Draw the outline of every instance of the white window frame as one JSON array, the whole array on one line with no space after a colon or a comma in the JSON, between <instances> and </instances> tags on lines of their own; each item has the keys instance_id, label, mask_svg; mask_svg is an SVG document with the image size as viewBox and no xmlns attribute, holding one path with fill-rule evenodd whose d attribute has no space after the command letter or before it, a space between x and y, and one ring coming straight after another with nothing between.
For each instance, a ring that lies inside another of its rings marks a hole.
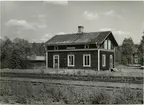
<instances>
[{"instance_id":1,"label":"white window frame","mask_svg":"<svg viewBox=\"0 0 144 105\"><path fill-rule=\"evenodd\" d=\"M73 54L68 54L67 59L68 62L67 63L68 67L74 67L75 65L75 55ZM72 56L73 58L73 65L68 64L70 63L69 57Z\"/></svg>"},{"instance_id":2,"label":"white window frame","mask_svg":"<svg viewBox=\"0 0 144 105\"><path fill-rule=\"evenodd\" d=\"M104 54L102 54L102 66L105 67L106 65L106 55Z\"/></svg>"},{"instance_id":3,"label":"white window frame","mask_svg":"<svg viewBox=\"0 0 144 105\"><path fill-rule=\"evenodd\" d=\"M85 45L84 48L87 49L89 48L89 45Z\"/></svg>"},{"instance_id":4,"label":"white window frame","mask_svg":"<svg viewBox=\"0 0 144 105\"><path fill-rule=\"evenodd\" d=\"M108 40L105 40L104 43L104 49L108 49L108 45L106 44L108 44Z\"/></svg>"},{"instance_id":5,"label":"white window frame","mask_svg":"<svg viewBox=\"0 0 144 105\"><path fill-rule=\"evenodd\" d=\"M111 46L111 40L108 40L108 48L110 51L112 47Z\"/></svg>"},{"instance_id":6,"label":"white window frame","mask_svg":"<svg viewBox=\"0 0 144 105\"><path fill-rule=\"evenodd\" d=\"M83 67L91 67L91 54L83 54ZM85 65L85 56L89 56L89 65Z\"/></svg>"}]
</instances>

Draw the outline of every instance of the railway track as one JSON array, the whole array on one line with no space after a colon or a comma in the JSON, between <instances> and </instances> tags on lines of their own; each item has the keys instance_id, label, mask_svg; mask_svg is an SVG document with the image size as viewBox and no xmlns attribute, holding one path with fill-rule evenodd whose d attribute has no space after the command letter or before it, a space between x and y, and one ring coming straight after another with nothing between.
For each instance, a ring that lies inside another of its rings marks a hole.
<instances>
[{"instance_id":1,"label":"railway track","mask_svg":"<svg viewBox=\"0 0 144 105\"><path fill-rule=\"evenodd\" d=\"M143 77L128 77L124 76L126 77L116 76L86 76L70 75L64 75L60 74L62 75L58 74L59 75L55 74L46 74L30 73L15 73L5 72L1 72L0 75L0 77L5 77L20 78L24 78L39 79L46 79L61 80L66 80L81 81L89 81L102 82L106 82L121 83L128 83L139 84L143 84Z\"/></svg>"},{"instance_id":2,"label":"railway track","mask_svg":"<svg viewBox=\"0 0 144 105\"><path fill-rule=\"evenodd\" d=\"M126 87L140 91L141 90L143 90L143 84L135 84L119 83L115 83L105 82L101 82L85 81L81 81L65 80L60 80L44 79L39 79L23 78L15 78L7 77L9 78L1 77L0 80L1 84L3 82L9 82L13 81L22 82L30 82L34 85L37 85L45 83L48 85L64 86L71 86L82 87L80 86L85 87L94 87L102 89L105 89L111 91L114 89L118 90L124 87Z\"/></svg>"}]
</instances>

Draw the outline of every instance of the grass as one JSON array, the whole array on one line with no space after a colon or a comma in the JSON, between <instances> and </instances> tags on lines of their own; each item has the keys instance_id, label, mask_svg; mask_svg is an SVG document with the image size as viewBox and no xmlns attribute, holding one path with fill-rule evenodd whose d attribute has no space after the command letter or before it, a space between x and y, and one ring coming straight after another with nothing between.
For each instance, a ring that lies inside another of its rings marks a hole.
<instances>
[{"instance_id":1,"label":"grass","mask_svg":"<svg viewBox=\"0 0 144 105\"><path fill-rule=\"evenodd\" d=\"M144 75L144 74L143 70L139 69L133 68L126 66L118 65L120 66L115 67L120 71L114 72L110 72L109 70L105 71L88 70L82 69L54 69L50 68L46 69L24 69L26 70L15 69L11 70L13 69L4 69L0 70L0 72L5 72L20 73L29 73L44 74L61 74L76 75L88 75L92 76L90 75L99 76L123 76L138 77L143 77Z\"/></svg>"},{"instance_id":2,"label":"grass","mask_svg":"<svg viewBox=\"0 0 144 105\"><path fill-rule=\"evenodd\" d=\"M71 86L57 86L53 84L41 83L36 83L26 82L10 81L6 81L4 82L0 81L1 82L0 91L0 102L3 103L7 103L12 104L12 103L31 104L40 104L38 103L45 104L59 103L62 104L142 104L143 102L143 91L137 91L130 88L121 88L120 90L116 90L108 91L107 90L94 87L87 87L79 86L81 87Z\"/></svg>"}]
</instances>

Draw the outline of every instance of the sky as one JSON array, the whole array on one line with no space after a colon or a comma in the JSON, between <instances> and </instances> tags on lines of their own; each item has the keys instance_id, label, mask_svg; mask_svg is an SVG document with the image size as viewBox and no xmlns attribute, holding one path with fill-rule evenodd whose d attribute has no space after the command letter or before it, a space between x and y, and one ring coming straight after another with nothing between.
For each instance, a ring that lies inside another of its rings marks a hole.
<instances>
[{"instance_id":1,"label":"sky","mask_svg":"<svg viewBox=\"0 0 144 105\"><path fill-rule=\"evenodd\" d=\"M143 34L144 28L144 2L142 1L1 1L0 4L0 11L1 15L0 20L1 25L0 28L1 33L0 34L0 38L3 38L3 36L7 36L12 39L16 38L16 37L25 39L31 42L45 42L55 35L58 34L60 35L70 33L74 33L78 32L78 26L80 25L84 26L84 32L89 32L106 31L110 30L113 34L118 43L121 44L124 38L128 38L131 37L136 44L140 43L141 38Z\"/></svg>"}]
</instances>

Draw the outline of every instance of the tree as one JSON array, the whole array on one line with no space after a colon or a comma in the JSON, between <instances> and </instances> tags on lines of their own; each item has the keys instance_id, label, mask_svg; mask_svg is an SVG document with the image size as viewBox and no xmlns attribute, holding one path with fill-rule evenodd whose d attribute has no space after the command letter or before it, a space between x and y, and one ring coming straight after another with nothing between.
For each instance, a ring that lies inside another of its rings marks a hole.
<instances>
[{"instance_id":1,"label":"tree","mask_svg":"<svg viewBox=\"0 0 144 105\"><path fill-rule=\"evenodd\" d=\"M139 50L140 60L141 65L144 65L144 36L143 34L139 47L138 46ZM144 35L144 32L143 33Z\"/></svg>"},{"instance_id":2,"label":"tree","mask_svg":"<svg viewBox=\"0 0 144 105\"><path fill-rule=\"evenodd\" d=\"M144 53L144 35L143 35L139 46L139 50L141 54ZM144 32L143 31L143 33L144 33Z\"/></svg>"},{"instance_id":3,"label":"tree","mask_svg":"<svg viewBox=\"0 0 144 105\"><path fill-rule=\"evenodd\" d=\"M45 43L34 43L36 42L32 43L32 51L34 55L40 56L44 56L45 51L43 45Z\"/></svg>"},{"instance_id":4,"label":"tree","mask_svg":"<svg viewBox=\"0 0 144 105\"><path fill-rule=\"evenodd\" d=\"M133 63L132 62L132 57L133 51L134 43L132 39L133 38L125 38L123 41L122 46L122 50L121 48L122 52L122 62L125 62L127 64ZM126 60L127 61L125 61L125 60Z\"/></svg>"},{"instance_id":5,"label":"tree","mask_svg":"<svg viewBox=\"0 0 144 105\"><path fill-rule=\"evenodd\" d=\"M27 59L27 57L31 52L27 49L31 49L30 48L28 41L25 41L27 40L17 38L12 41L8 38L6 37L4 41L2 41L1 50L1 55L0 53L1 61L1 68L5 68L18 69L24 69L28 68L30 64L29 63Z\"/></svg>"},{"instance_id":6,"label":"tree","mask_svg":"<svg viewBox=\"0 0 144 105\"><path fill-rule=\"evenodd\" d=\"M0 56L1 60L0 59L1 63L1 68L7 68L8 67L11 56L11 52L13 48L13 46L12 42L8 37L4 37L4 39L2 39L0 48L1 50Z\"/></svg>"}]
</instances>

